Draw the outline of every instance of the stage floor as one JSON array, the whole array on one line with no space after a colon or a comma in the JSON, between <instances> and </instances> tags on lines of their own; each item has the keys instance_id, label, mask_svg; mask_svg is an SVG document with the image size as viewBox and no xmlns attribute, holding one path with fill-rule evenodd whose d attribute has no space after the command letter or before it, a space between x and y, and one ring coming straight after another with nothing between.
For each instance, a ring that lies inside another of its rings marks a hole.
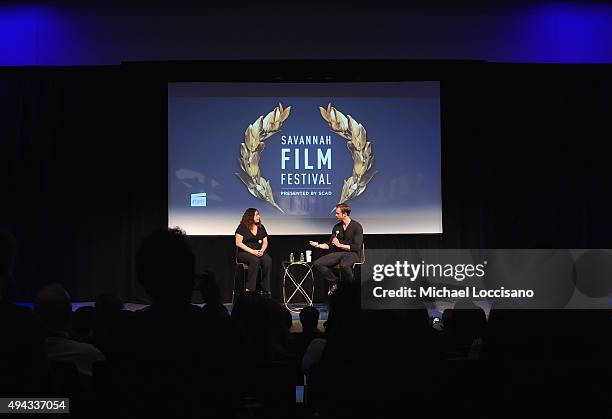
<instances>
[{"instance_id":1,"label":"stage floor","mask_svg":"<svg viewBox=\"0 0 612 419\"><path fill-rule=\"evenodd\" d=\"M426 304L428 312L430 317L442 317L442 312L447 308L452 308L453 303L438 302L434 304ZM297 333L301 332L301 324L299 321L299 310L307 305L305 304L291 304L291 311L293 323L290 332ZM329 307L327 303L315 303L314 305L320 312L318 328L323 332L324 330L324 324L327 320ZM136 311L147 307L147 304L131 303L124 303L124 310ZM79 302L71 304L73 311L85 306L94 306L95 302ZM485 301L474 302L481 307L485 312L487 319L490 311L490 304ZM34 304L27 302L23 303L16 303L17 305L26 306L32 308ZM224 304L230 313L232 309L232 303ZM200 307L204 304L193 304Z\"/></svg>"},{"instance_id":2,"label":"stage floor","mask_svg":"<svg viewBox=\"0 0 612 419\"><path fill-rule=\"evenodd\" d=\"M328 319L328 304L324 303L315 303L314 305L319 311L319 330L324 331L323 323ZM295 311L291 311L293 323L291 330L291 332L301 332L301 324L299 321L299 312ZM124 310L135 311L147 308L149 304L130 303L124 303ZM81 307L95 306L95 302L80 302L72 304L72 310L74 311ZM20 302L16 305L33 308L33 303L29 302ZM300 309L306 306L306 304L292 304L292 308ZM232 307L232 303L226 303L225 306L231 314ZM193 304L197 306L201 307L205 304Z\"/></svg>"}]
</instances>

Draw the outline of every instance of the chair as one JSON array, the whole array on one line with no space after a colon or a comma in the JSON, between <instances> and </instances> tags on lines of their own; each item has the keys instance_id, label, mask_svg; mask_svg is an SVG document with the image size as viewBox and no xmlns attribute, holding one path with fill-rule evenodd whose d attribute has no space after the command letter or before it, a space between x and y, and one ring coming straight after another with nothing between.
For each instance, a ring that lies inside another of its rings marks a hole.
<instances>
[{"instance_id":1,"label":"chair","mask_svg":"<svg viewBox=\"0 0 612 419\"><path fill-rule=\"evenodd\" d=\"M236 277L238 274L238 270L241 266L243 272L242 285L240 289L243 293L246 287L245 285L247 281L247 277L249 266L247 263L241 262L236 259L235 260L235 270L233 279L234 279L233 285L232 296L232 306L233 306L236 293ZM258 274L259 276L258 281L262 280L261 279L262 271L260 266L258 270ZM255 291L254 289L249 291Z\"/></svg>"},{"instance_id":2,"label":"chair","mask_svg":"<svg viewBox=\"0 0 612 419\"><path fill-rule=\"evenodd\" d=\"M362 266L365 262L366 261L365 256L365 247L363 242L362 241L362 246L358 256L359 256L359 260L353 264L352 269L354 275L356 267L359 266L361 270L361 264Z\"/></svg>"}]
</instances>

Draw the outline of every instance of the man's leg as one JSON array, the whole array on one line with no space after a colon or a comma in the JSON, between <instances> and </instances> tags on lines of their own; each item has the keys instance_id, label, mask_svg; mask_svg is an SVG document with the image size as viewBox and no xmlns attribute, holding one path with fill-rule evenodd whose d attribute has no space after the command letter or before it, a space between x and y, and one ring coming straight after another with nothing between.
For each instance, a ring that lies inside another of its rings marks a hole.
<instances>
[{"instance_id":1,"label":"man's leg","mask_svg":"<svg viewBox=\"0 0 612 419\"><path fill-rule=\"evenodd\" d=\"M337 277L335 276L330 268L338 264L342 255L339 251L334 253L330 253L320 257L313 264L313 268L319 273L321 277L328 281L337 282Z\"/></svg>"},{"instance_id":2,"label":"man's leg","mask_svg":"<svg viewBox=\"0 0 612 419\"><path fill-rule=\"evenodd\" d=\"M344 284L344 282L352 282L354 278L352 266L358 261L358 255L354 252L343 252L339 262L341 273L341 280Z\"/></svg>"}]
</instances>

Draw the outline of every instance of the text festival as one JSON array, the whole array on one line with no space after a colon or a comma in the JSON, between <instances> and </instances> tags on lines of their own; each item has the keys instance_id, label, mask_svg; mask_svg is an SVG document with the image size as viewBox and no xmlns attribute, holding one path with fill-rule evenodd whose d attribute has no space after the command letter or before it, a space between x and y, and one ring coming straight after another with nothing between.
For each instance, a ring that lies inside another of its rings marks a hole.
<instances>
[{"instance_id":1,"label":"text festival","mask_svg":"<svg viewBox=\"0 0 612 419\"><path fill-rule=\"evenodd\" d=\"M298 171L305 170L309 172L302 172L281 173L281 185L331 185L329 174L332 168L332 151L330 147L325 148L319 147L310 149L305 147L301 148L281 148L281 170L294 170ZM311 145L318 146L324 145L331 146L331 136L301 135L283 135L281 138L281 145L292 145L307 146ZM325 170L327 172L320 172L321 170ZM319 172L310 172L316 170Z\"/></svg>"}]
</instances>

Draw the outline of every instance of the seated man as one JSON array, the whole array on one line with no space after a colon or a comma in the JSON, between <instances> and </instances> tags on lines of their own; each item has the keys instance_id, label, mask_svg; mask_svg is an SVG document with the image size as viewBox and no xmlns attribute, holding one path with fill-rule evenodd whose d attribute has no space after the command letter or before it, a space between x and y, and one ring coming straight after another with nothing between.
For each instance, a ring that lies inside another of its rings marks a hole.
<instances>
[{"instance_id":1,"label":"seated man","mask_svg":"<svg viewBox=\"0 0 612 419\"><path fill-rule=\"evenodd\" d=\"M350 218L351 209L346 203L336 204L335 214L336 218L339 222L333 227L331 236L329 242L320 244L314 241L310 241L309 244L314 247L332 251L317 259L313 265L314 269L319 272L322 277L334 283L332 287L332 292L335 290L338 280L330 268L339 264L341 271L341 277L343 281L350 282L353 280L353 274L352 267L354 263L358 263L363 241L363 228L358 222Z\"/></svg>"},{"instance_id":2,"label":"seated man","mask_svg":"<svg viewBox=\"0 0 612 419\"><path fill-rule=\"evenodd\" d=\"M48 359L52 361L62 361L74 363L80 376L92 377L94 362L105 360L102 352L91 344L74 340L71 335L71 329L73 317L71 299L67 291L59 284L51 284L40 290L36 296L34 303L34 311L40 320L46 331L46 338L45 343Z\"/></svg>"}]
</instances>

